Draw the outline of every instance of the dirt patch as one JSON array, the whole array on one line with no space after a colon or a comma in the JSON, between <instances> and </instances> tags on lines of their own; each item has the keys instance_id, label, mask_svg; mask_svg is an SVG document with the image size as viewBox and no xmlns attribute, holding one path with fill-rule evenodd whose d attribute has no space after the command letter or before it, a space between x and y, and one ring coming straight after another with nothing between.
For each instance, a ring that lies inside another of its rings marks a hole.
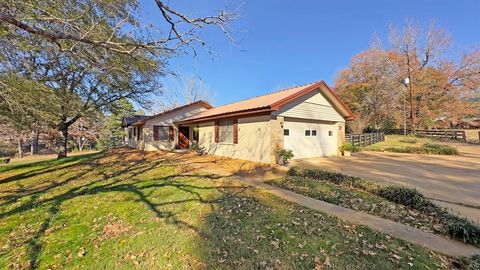
<instances>
[{"instance_id":1,"label":"dirt patch","mask_svg":"<svg viewBox=\"0 0 480 270\"><path fill-rule=\"evenodd\" d=\"M120 148L110 151L116 155L109 155L111 156L125 161L142 159L147 160L153 160L164 159L177 166L182 174L188 174L200 171L209 172L213 172L220 176L240 175L251 174L263 174L269 171L276 170L283 170L278 166L276 165L224 157L208 155L199 155L195 152L179 153L160 151L145 152L133 149Z\"/></svg>"}]
</instances>

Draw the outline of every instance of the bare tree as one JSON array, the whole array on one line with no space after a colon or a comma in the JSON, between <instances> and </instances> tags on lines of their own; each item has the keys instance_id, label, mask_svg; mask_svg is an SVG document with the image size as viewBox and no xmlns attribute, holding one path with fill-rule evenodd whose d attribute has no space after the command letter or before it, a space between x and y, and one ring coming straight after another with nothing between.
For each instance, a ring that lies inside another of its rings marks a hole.
<instances>
[{"instance_id":1,"label":"bare tree","mask_svg":"<svg viewBox=\"0 0 480 270\"><path fill-rule=\"evenodd\" d=\"M86 48L99 47L118 53L133 55L138 50L145 50L153 53L157 51L175 53L185 48L190 48L196 55L196 45L207 48L208 43L203 40L201 33L206 27L215 27L221 30L229 40L234 41L230 23L238 18L238 9L231 11L229 7L222 8L216 14L198 17L185 15L186 13L176 10L167 1L154 0L165 23L169 29L161 36L150 29L141 25L138 19L138 2L122 0L115 1L99 0L80 1L76 0L46 1L27 1L7 0L0 3L0 23L14 27L51 43L58 47L60 51L76 53L80 43ZM106 28L104 24L97 18L104 18L110 27ZM90 22L89 27L85 27L85 22ZM118 36L127 37L119 40ZM98 35L99 31L105 34Z\"/></svg>"},{"instance_id":2,"label":"bare tree","mask_svg":"<svg viewBox=\"0 0 480 270\"><path fill-rule=\"evenodd\" d=\"M211 92L205 83L199 78L195 76L184 78L186 77L174 77L178 78L177 83L173 83L168 87L163 90L161 98L155 102L153 106L158 111L164 111L190 103L201 100L205 101L212 102L213 97Z\"/></svg>"},{"instance_id":3,"label":"bare tree","mask_svg":"<svg viewBox=\"0 0 480 270\"><path fill-rule=\"evenodd\" d=\"M417 75L425 68L434 64L439 61L450 45L450 36L445 30L437 27L433 21L429 25L428 29L425 33L420 26L416 25L408 19L405 26L400 32L395 26L390 26L389 38L392 46L402 57L406 71L406 76L409 80L409 95L411 128L415 129L416 125L417 107L415 103L415 93L418 82Z\"/></svg>"},{"instance_id":4,"label":"bare tree","mask_svg":"<svg viewBox=\"0 0 480 270\"><path fill-rule=\"evenodd\" d=\"M161 88L158 79L166 73L166 63L171 56L191 49L196 56L196 48L200 46L208 49L208 45L202 38L202 30L210 26L219 28L228 38L232 39L229 23L237 18L237 13L221 9L218 14L200 17L192 17L174 9L163 1L155 1L168 31L157 34L152 28L142 25L137 1L133 0L81 0L41 1L37 0L25 1L7 0L0 3L0 27L3 31L0 40L0 49L3 53L0 57L0 72L12 72L28 80L40 82L55 92L58 102L52 106L56 108L56 125L64 138L59 157L66 156L68 128L82 117L96 110L107 110L119 100L128 98L142 105L148 104L148 96ZM25 104L15 103L15 99L7 99L0 92L0 103L6 104L11 108L18 105L23 108ZM0 85L7 85L2 82L0 77ZM7 86L5 92L10 91Z\"/></svg>"}]
</instances>

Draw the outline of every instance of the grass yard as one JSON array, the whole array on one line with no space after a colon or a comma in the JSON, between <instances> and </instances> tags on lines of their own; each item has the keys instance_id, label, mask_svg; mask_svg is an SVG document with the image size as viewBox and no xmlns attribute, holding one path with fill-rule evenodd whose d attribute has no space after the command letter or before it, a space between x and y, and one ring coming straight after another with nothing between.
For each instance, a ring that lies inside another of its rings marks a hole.
<instances>
[{"instance_id":1,"label":"grass yard","mask_svg":"<svg viewBox=\"0 0 480 270\"><path fill-rule=\"evenodd\" d=\"M457 149L447 143L440 142L436 140L429 138L425 138L413 136L409 135L405 137L402 135L385 135L385 141L370 145L366 147L362 147L361 150L370 151L381 151L403 153L431 154L446 155L453 155L458 153Z\"/></svg>"},{"instance_id":2,"label":"grass yard","mask_svg":"<svg viewBox=\"0 0 480 270\"><path fill-rule=\"evenodd\" d=\"M287 177L274 180L269 182L269 184L293 191L297 193L355 210L360 211L415 227L427 232L432 232L446 234L446 230L434 215L426 213L397 204L387 200L379 196L351 187L347 187L327 182L305 177L293 176L287 176Z\"/></svg>"},{"instance_id":3,"label":"grass yard","mask_svg":"<svg viewBox=\"0 0 480 270\"><path fill-rule=\"evenodd\" d=\"M450 213L434 204L417 190L393 185L383 185L364 179L335 172L326 171L318 169L304 169L292 166L285 177L269 182L270 184L314 198L355 210L364 212L409 225L430 232L435 232L480 247L480 224Z\"/></svg>"},{"instance_id":4,"label":"grass yard","mask_svg":"<svg viewBox=\"0 0 480 270\"><path fill-rule=\"evenodd\" d=\"M52 160L23 164L0 166L0 269L238 269L330 269L424 269L451 268L451 260L423 248L373 231L365 227L352 225L321 213L307 209L245 186L209 175L200 175L188 169L184 161L171 160L161 153L144 153L132 150L118 150L108 153L98 153L72 157L62 160Z\"/></svg>"}]
</instances>

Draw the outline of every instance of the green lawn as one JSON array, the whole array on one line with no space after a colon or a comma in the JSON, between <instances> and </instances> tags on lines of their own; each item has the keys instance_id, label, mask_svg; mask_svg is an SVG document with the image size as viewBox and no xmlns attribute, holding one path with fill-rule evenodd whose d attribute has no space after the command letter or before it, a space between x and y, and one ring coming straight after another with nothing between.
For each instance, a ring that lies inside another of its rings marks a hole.
<instances>
[{"instance_id":1,"label":"green lawn","mask_svg":"<svg viewBox=\"0 0 480 270\"><path fill-rule=\"evenodd\" d=\"M448 260L423 248L390 237L361 226L356 226L279 199L271 195L248 188L237 183L206 175L182 174L186 166L166 160L162 155L145 154L135 151L119 150L108 154L100 153L73 157L59 161L54 160L25 164L0 166L0 268L27 269L230 269L234 268L251 269L267 268L288 269L343 269L424 269L449 268Z\"/></svg>"},{"instance_id":2,"label":"green lawn","mask_svg":"<svg viewBox=\"0 0 480 270\"><path fill-rule=\"evenodd\" d=\"M456 148L444 142L440 142L436 140L429 138L425 138L408 135L404 137L403 135L385 135L385 141L377 143L371 145L366 147L362 147L361 150L370 151L380 151L406 153L429 154L457 154Z\"/></svg>"}]
</instances>

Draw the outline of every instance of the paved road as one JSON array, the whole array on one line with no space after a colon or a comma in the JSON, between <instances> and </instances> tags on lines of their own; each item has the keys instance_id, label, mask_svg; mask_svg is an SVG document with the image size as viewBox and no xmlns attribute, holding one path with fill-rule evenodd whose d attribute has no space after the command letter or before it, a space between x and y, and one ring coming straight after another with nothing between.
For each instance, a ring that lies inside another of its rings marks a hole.
<instances>
[{"instance_id":1,"label":"paved road","mask_svg":"<svg viewBox=\"0 0 480 270\"><path fill-rule=\"evenodd\" d=\"M346 158L340 157L318 158L295 160L290 164L303 167L312 167L343 172L352 175L368 178L377 181L392 184L405 185L416 188L428 197L435 200L437 204L444 206L456 213L476 221L480 221L480 145L475 145L455 143L461 155L451 156L424 155L389 153L383 152L362 152Z\"/></svg>"}]
</instances>

